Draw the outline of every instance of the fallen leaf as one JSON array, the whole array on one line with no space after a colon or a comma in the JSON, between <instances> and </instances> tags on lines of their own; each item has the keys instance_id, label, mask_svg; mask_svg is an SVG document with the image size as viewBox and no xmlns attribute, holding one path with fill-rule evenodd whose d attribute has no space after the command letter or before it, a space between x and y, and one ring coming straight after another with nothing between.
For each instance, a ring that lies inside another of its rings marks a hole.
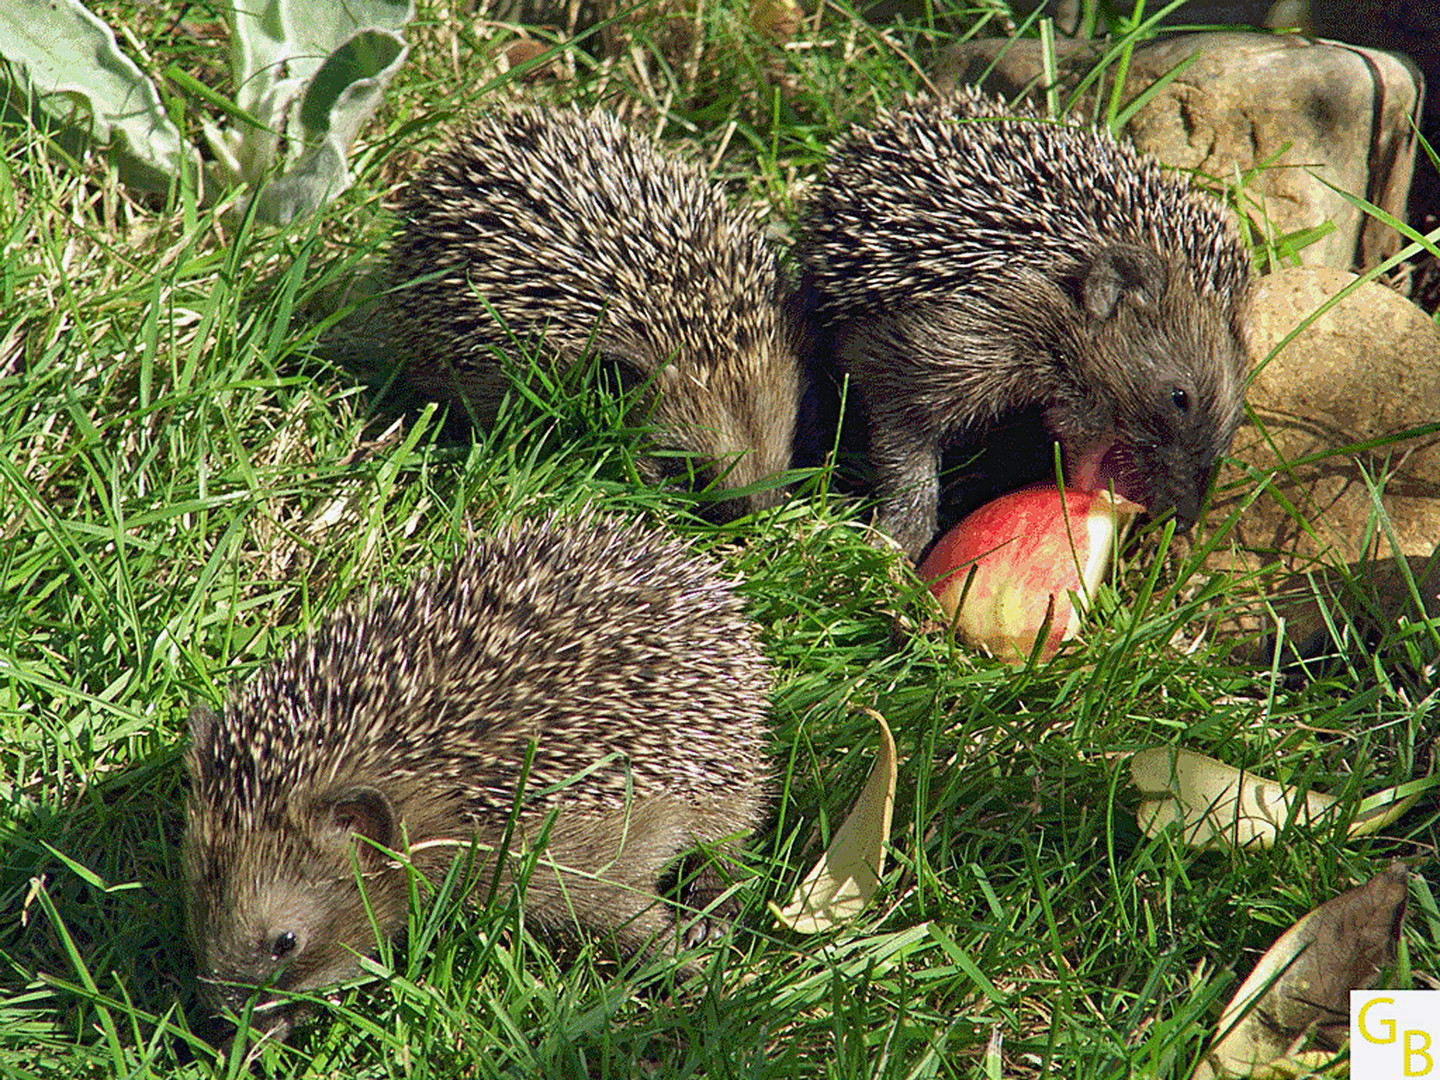
<instances>
[{"instance_id":1,"label":"fallen leaf","mask_svg":"<svg viewBox=\"0 0 1440 1080\"><path fill-rule=\"evenodd\" d=\"M1338 1052L1349 1036L1349 991L1372 987L1382 968L1394 959L1406 909L1408 890L1406 865L1396 859L1388 867L1365 883L1318 906L1283 933L1263 956L1222 1013L1217 1037L1195 1077L1294 1075L1286 1061L1307 1045L1323 1055Z\"/></svg>"},{"instance_id":2,"label":"fallen leaf","mask_svg":"<svg viewBox=\"0 0 1440 1080\"><path fill-rule=\"evenodd\" d=\"M894 741L885 719L877 711L866 709L878 724L881 736L879 754L864 788L823 856L798 886L783 909L773 904L771 910L780 922L799 933L818 934L854 920L874 895L884 868L886 846L890 832L898 768Z\"/></svg>"}]
</instances>

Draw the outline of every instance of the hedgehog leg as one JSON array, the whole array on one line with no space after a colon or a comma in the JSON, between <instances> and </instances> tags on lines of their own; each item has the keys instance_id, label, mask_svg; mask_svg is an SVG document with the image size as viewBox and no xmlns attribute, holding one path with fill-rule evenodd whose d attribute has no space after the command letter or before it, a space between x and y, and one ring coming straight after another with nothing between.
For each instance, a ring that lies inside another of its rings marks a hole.
<instances>
[{"instance_id":1,"label":"hedgehog leg","mask_svg":"<svg viewBox=\"0 0 1440 1080\"><path fill-rule=\"evenodd\" d=\"M570 933L577 927L599 937L609 938L620 957L674 953L678 931L675 907L661 892L666 873L691 848L689 811L668 800L639 801L622 813L598 816L562 815L553 828L541 864L527 882L525 902L528 915L549 928Z\"/></svg>"},{"instance_id":2,"label":"hedgehog leg","mask_svg":"<svg viewBox=\"0 0 1440 1080\"><path fill-rule=\"evenodd\" d=\"M940 463L936 445L931 442L917 442L877 414L871 449L876 491L879 504L874 524L893 538L912 559L918 559L934 537L938 527L939 481Z\"/></svg>"},{"instance_id":3,"label":"hedgehog leg","mask_svg":"<svg viewBox=\"0 0 1440 1080\"><path fill-rule=\"evenodd\" d=\"M718 941L726 937L739 913L739 903L735 895L725 896L734 878L716 860L717 856L699 856L682 860L680 866L681 881L675 915L681 948L693 949L707 942Z\"/></svg>"},{"instance_id":4,"label":"hedgehog leg","mask_svg":"<svg viewBox=\"0 0 1440 1080\"><path fill-rule=\"evenodd\" d=\"M738 913L739 905L733 896L726 896L733 879L716 855L699 853L687 844L685 850L662 866L648 882L635 880L619 888L627 898L615 902L634 912L623 926L621 944L625 951L653 955L688 950L725 937Z\"/></svg>"},{"instance_id":5,"label":"hedgehog leg","mask_svg":"<svg viewBox=\"0 0 1440 1080\"><path fill-rule=\"evenodd\" d=\"M696 852L691 841L671 858L652 864L651 876L645 881L643 868L630 880L616 886L609 898L610 910L625 913L616 930L616 943L622 954L656 956L686 951L725 938L739 912L739 903L733 895L727 896L735 876L726 870L723 855ZM684 962L681 973L685 979L698 972L696 965Z\"/></svg>"},{"instance_id":6,"label":"hedgehog leg","mask_svg":"<svg viewBox=\"0 0 1440 1080\"><path fill-rule=\"evenodd\" d=\"M649 896L632 889L616 890L625 894L626 899L616 901L629 909L622 922L616 927L615 942L621 954L627 956L657 956L676 953L679 931L675 909L656 889L652 881Z\"/></svg>"}]
</instances>

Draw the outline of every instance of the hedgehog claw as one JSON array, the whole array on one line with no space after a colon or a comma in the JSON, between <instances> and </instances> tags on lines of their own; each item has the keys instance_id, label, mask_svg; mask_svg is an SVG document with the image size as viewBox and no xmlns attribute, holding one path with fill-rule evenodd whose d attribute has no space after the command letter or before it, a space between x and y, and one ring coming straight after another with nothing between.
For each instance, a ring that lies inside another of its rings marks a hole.
<instances>
[{"instance_id":1,"label":"hedgehog claw","mask_svg":"<svg viewBox=\"0 0 1440 1080\"><path fill-rule=\"evenodd\" d=\"M721 941L728 935L730 928L729 921L712 914L703 914L683 925L680 937L682 948L689 950L696 949L703 945Z\"/></svg>"}]
</instances>

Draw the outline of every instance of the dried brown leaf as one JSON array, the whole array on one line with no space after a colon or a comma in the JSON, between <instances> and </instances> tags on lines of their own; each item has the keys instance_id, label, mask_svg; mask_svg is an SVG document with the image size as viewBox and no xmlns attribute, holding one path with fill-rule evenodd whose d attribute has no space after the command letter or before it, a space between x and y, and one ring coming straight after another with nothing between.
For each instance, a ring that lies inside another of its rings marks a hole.
<instances>
[{"instance_id":1,"label":"dried brown leaf","mask_svg":"<svg viewBox=\"0 0 1440 1080\"><path fill-rule=\"evenodd\" d=\"M1244 1076L1274 1074L1276 1063L1303 1043L1336 1052L1348 1038L1350 990L1371 988L1382 968L1393 960L1406 910L1408 890L1406 865L1398 860L1365 883L1330 900L1308 913L1274 942L1225 1009L1219 1022L1219 1037L1207 1055L1214 1075Z\"/></svg>"}]
</instances>

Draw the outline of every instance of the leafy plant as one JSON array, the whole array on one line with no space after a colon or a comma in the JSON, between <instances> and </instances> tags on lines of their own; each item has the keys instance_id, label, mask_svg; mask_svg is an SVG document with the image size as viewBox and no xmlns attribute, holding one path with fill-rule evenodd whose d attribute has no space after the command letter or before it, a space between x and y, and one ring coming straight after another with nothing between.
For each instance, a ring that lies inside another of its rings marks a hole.
<instances>
[{"instance_id":1,"label":"leafy plant","mask_svg":"<svg viewBox=\"0 0 1440 1080\"><path fill-rule=\"evenodd\" d=\"M79 130L115 151L117 164L126 183L152 190L165 190L188 169L203 178L202 192L211 197L240 183L252 187L255 213L262 220L283 224L324 204L351 186L348 151L405 58L408 48L398 31L414 16L412 0L270 0L257 8L231 7L225 12L231 33L231 58L236 94L233 103L172 64L163 73L174 86L224 112L225 121L202 119L201 128L214 160L204 161L172 120L162 90L121 50L112 29L76 0L14 0L0 8L0 59L5 60L4 85L12 101L50 126Z\"/></svg>"}]
</instances>

